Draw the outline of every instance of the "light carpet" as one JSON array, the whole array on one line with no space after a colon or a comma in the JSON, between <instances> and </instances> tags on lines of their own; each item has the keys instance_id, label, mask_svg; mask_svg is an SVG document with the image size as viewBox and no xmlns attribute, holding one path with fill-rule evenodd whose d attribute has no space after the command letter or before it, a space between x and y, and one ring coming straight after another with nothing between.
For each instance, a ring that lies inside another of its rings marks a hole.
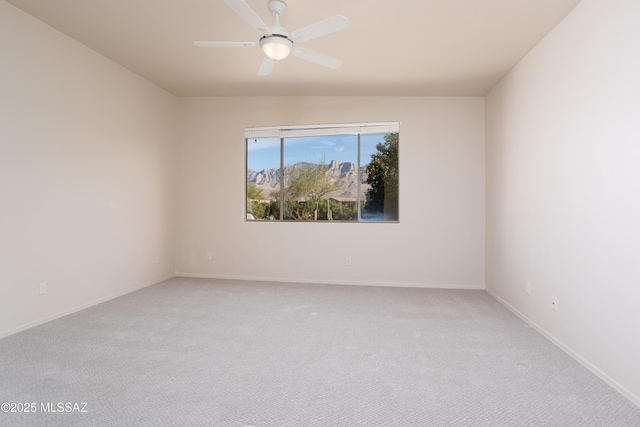
<instances>
[{"instance_id":1,"label":"light carpet","mask_svg":"<svg viewBox=\"0 0 640 427\"><path fill-rule=\"evenodd\" d=\"M0 426L220 426L224 427L321 426L640 426L640 410L506 309L484 291L275 283L183 278L175 278L0 340L0 402L36 403L35 413L0 413Z\"/></svg>"}]
</instances>

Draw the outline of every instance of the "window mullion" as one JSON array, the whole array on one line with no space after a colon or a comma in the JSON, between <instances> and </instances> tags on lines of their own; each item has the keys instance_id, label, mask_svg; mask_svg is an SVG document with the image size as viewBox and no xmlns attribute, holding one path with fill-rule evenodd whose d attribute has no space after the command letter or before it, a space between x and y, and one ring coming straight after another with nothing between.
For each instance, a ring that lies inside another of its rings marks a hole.
<instances>
[{"instance_id":1,"label":"window mullion","mask_svg":"<svg viewBox=\"0 0 640 427\"><path fill-rule=\"evenodd\" d=\"M361 191L361 161L360 157L361 153L360 140L360 133L358 133L357 138L357 172L358 176L357 181L357 221L361 223L361 207L362 209L360 197Z\"/></svg>"},{"instance_id":2,"label":"window mullion","mask_svg":"<svg viewBox=\"0 0 640 427\"><path fill-rule=\"evenodd\" d=\"M280 139L280 221L284 220L285 187L284 184L285 177L284 176L284 139L282 136Z\"/></svg>"}]
</instances>

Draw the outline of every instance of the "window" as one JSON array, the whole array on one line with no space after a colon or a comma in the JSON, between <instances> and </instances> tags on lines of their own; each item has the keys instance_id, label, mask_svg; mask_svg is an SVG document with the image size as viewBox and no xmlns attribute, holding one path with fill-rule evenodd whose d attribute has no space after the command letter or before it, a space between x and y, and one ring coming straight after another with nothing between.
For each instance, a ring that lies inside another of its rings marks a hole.
<instances>
[{"instance_id":1,"label":"window","mask_svg":"<svg viewBox=\"0 0 640 427\"><path fill-rule=\"evenodd\" d=\"M399 218L399 174L398 159L399 123L394 122L363 124L249 128L245 129L246 153L246 219L252 221L284 221L397 222Z\"/></svg>"}]
</instances>

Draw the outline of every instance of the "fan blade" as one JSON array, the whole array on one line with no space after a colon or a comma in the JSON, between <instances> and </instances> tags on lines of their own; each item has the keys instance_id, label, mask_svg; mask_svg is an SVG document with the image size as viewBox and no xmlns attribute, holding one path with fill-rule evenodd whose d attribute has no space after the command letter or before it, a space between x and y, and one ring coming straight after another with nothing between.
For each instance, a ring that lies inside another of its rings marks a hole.
<instances>
[{"instance_id":1,"label":"fan blade","mask_svg":"<svg viewBox=\"0 0 640 427\"><path fill-rule=\"evenodd\" d=\"M258 42L225 42L203 41L197 41L193 44L198 47L253 47L258 46Z\"/></svg>"},{"instance_id":2,"label":"fan blade","mask_svg":"<svg viewBox=\"0 0 640 427\"><path fill-rule=\"evenodd\" d=\"M273 70L277 62L265 56L265 57L257 73L257 75L270 75Z\"/></svg>"},{"instance_id":3,"label":"fan blade","mask_svg":"<svg viewBox=\"0 0 640 427\"><path fill-rule=\"evenodd\" d=\"M297 48L292 52L295 56L300 58L326 67L332 69L337 69L342 65L342 61L338 59L307 49L303 48Z\"/></svg>"},{"instance_id":4,"label":"fan blade","mask_svg":"<svg viewBox=\"0 0 640 427\"><path fill-rule=\"evenodd\" d=\"M292 34L291 38L295 41L306 41L335 32L348 28L349 24L349 19L341 15L337 15L302 28L291 33Z\"/></svg>"},{"instance_id":5,"label":"fan blade","mask_svg":"<svg viewBox=\"0 0 640 427\"><path fill-rule=\"evenodd\" d=\"M245 0L225 0L225 3L231 8L246 22L252 27L256 29L260 34L266 35L270 35L270 31L268 26L264 22L246 2Z\"/></svg>"}]
</instances>

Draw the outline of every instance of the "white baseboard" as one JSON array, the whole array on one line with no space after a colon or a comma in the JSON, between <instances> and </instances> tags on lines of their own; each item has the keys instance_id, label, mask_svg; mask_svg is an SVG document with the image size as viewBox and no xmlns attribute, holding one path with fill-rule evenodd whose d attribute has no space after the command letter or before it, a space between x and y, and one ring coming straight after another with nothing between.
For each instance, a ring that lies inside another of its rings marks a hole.
<instances>
[{"instance_id":1,"label":"white baseboard","mask_svg":"<svg viewBox=\"0 0 640 427\"><path fill-rule=\"evenodd\" d=\"M539 325L534 322L514 307L494 293L491 289L486 288L486 291L494 298L523 320L529 325L535 329L554 344L582 365L618 392L624 396L637 406L640 407L640 396L637 396L590 362L554 336Z\"/></svg>"},{"instance_id":2,"label":"white baseboard","mask_svg":"<svg viewBox=\"0 0 640 427\"><path fill-rule=\"evenodd\" d=\"M31 328L68 315L85 309L138 290L146 287L151 286L169 279L175 277L173 274L165 277L153 280L110 295L70 309L28 323L9 330L0 332L0 339Z\"/></svg>"},{"instance_id":3,"label":"white baseboard","mask_svg":"<svg viewBox=\"0 0 640 427\"><path fill-rule=\"evenodd\" d=\"M209 274L201 274L187 273L176 271L174 276L179 277L204 278L211 279L234 280L264 282L304 283L315 284L342 285L371 286L392 287L406 287L432 289L446 289L469 290L485 290L484 286L477 286L450 284L432 284L412 282L383 282L361 281L330 280L283 278L248 276L221 275Z\"/></svg>"}]
</instances>

